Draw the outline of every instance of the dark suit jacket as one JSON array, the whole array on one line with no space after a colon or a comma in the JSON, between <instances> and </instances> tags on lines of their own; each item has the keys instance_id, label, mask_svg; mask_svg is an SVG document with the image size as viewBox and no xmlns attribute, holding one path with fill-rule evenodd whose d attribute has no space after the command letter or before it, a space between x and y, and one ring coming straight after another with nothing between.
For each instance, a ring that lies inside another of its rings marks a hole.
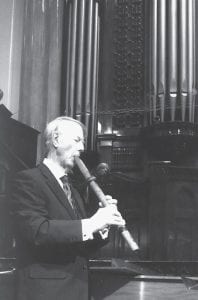
<instances>
[{"instance_id":1,"label":"dark suit jacket","mask_svg":"<svg viewBox=\"0 0 198 300\"><path fill-rule=\"evenodd\" d=\"M105 243L97 237L91 241L82 241L82 236L81 221L77 220L64 192L55 178L50 171L45 165L41 164L36 168L20 172L12 182L11 207L13 213L14 225L16 236L17 270L17 290L18 300L75 300L79 299L84 300L88 300L88 276L87 259L91 252ZM72 193L77 203L82 218L86 218L85 210L80 196L76 190L72 187Z\"/></svg>"}]
</instances>

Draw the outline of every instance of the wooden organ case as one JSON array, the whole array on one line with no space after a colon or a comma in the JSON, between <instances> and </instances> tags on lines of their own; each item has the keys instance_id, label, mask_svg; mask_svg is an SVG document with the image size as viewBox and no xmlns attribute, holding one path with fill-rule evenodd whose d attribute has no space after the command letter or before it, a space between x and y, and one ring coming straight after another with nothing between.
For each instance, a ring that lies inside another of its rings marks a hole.
<instances>
[{"instance_id":1,"label":"wooden organ case","mask_svg":"<svg viewBox=\"0 0 198 300\"><path fill-rule=\"evenodd\" d=\"M10 176L14 173L28 167L34 167L36 163L37 139L38 131L35 130L11 118L11 114L3 104L0 107L0 299L9 300L13 300L15 292L14 291L15 286L14 281L14 272L15 258L14 243L11 226L11 222L8 205L7 194L7 183Z\"/></svg>"},{"instance_id":2,"label":"wooden organ case","mask_svg":"<svg viewBox=\"0 0 198 300\"><path fill-rule=\"evenodd\" d=\"M101 183L105 192L110 193L118 199L120 209L127 222L127 227L140 247L140 253L138 257L125 245L115 230L111 233L109 246L103 248L98 257L93 262L93 299L139 299L145 296L145 299L176 299L177 295L172 296L166 295L156 296L153 285L152 295L144 294L141 289L145 284L144 280L140 284L140 290L133 298L134 280L135 275L177 276L186 275L197 276L198 272L197 237L197 192L198 158L196 151L198 142L197 117L197 91L194 85L190 91L186 91L183 85L186 81L179 81L182 73L191 80L194 66L197 71L197 61L189 57L190 65L189 72L182 72L186 65L180 61L172 59L174 55L169 55L168 49L172 51L172 46L177 45L174 50L178 58L182 57L181 53L187 45L191 54L189 43L182 43L179 35L179 45L175 40L178 36L172 32L177 31L179 22L188 11L178 1L178 11L176 19L175 12L168 1L129 0L117 1L104 1L101 8L102 23L101 28L101 66L100 89L98 105L98 132L96 144L100 162L107 162L110 167L110 173ZM112 257L126 263L115 265ZM189 25L189 37L194 34ZM175 81L174 72L176 71L179 79ZM188 17L190 21L195 23L193 19ZM187 1L190 6L193 1ZM163 16L165 23L161 22Z\"/></svg>"},{"instance_id":3,"label":"wooden organ case","mask_svg":"<svg viewBox=\"0 0 198 300\"><path fill-rule=\"evenodd\" d=\"M152 99L152 88L148 87L150 72L146 50L148 50L149 37L145 12L149 11L151 2L142 0L111 1L103 4L102 16L104 21L101 27L102 37L102 45L101 58L103 63L101 67L101 81L98 105L98 131L96 142L100 162L106 162L110 167L110 173L102 180L101 185L105 192L113 195L119 202L119 208L127 223L127 227L140 247L140 252L138 256L127 247L120 237L116 229L111 232L109 244L101 250L97 257L93 259L93 277L99 279L104 285L95 285L95 279L92 284L99 294L106 283L102 276L110 272L113 277L120 267L112 266L112 257L125 261L132 262L127 271L133 275L137 274L168 275L172 276L184 274L197 276L198 272L197 238L196 234L198 209L197 202L197 175L198 157L196 152L198 139L197 124L187 119L181 119L183 108L175 113L175 120L169 118L172 112L165 107L165 118L160 119L160 108L156 116L152 116L148 109L153 105L147 105L145 99ZM122 276L122 272L127 265L122 265L118 273ZM150 273L146 271L145 267L149 267ZM115 299L121 299L120 293ZM104 295L100 297L93 299L103 299ZM181 100L178 94L177 102ZM114 299L114 294L109 299Z\"/></svg>"}]
</instances>

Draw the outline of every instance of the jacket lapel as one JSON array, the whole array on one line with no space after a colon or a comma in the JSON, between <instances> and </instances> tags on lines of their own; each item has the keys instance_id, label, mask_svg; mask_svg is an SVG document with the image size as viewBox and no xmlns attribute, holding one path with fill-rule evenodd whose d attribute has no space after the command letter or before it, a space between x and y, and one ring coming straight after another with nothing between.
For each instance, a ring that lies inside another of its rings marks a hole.
<instances>
[{"instance_id":1,"label":"jacket lapel","mask_svg":"<svg viewBox=\"0 0 198 300\"><path fill-rule=\"evenodd\" d=\"M55 195L56 197L63 205L67 210L70 215L72 219L75 219L75 215L73 210L63 190L58 182L54 176L48 168L42 163L38 166L38 168L44 177L47 185Z\"/></svg>"}]
</instances>

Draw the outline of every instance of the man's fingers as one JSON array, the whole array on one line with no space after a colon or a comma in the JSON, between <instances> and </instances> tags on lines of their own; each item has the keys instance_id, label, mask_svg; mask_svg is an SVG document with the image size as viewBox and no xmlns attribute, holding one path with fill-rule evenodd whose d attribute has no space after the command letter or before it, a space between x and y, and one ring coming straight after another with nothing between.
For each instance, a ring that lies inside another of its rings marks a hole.
<instances>
[{"instance_id":1,"label":"man's fingers","mask_svg":"<svg viewBox=\"0 0 198 300\"><path fill-rule=\"evenodd\" d=\"M107 195L105 196L108 203L109 204L117 205L117 199L113 199L112 197L113 196Z\"/></svg>"},{"instance_id":2,"label":"man's fingers","mask_svg":"<svg viewBox=\"0 0 198 300\"><path fill-rule=\"evenodd\" d=\"M117 206L117 202L119 202L115 199L111 198L112 199L108 200L108 205L112 205ZM99 207L104 207L104 206L100 201L99 203Z\"/></svg>"}]
</instances>

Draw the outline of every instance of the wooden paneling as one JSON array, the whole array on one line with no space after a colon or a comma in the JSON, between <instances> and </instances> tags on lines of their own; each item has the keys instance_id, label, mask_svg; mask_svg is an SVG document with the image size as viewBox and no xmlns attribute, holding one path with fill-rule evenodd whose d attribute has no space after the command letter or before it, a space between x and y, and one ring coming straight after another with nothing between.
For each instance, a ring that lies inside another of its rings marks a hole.
<instances>
[{"instance_id":1,"label":"wooden paneling","mask_svg":"<svg viewBox=\"0 0 198 300\"><path fill-rule=\"evenodd\" d=\"M198 200L197 196L198 192L198 169L194 168L186 168L182 167L168 166L165 163L157 166L155 165L151 166L150 170L151 186L151 190L149 208L149 247L150 259L155 260L171 260L175 261L196 260L198 259L198 239L197 235L198 221Z\"/></svg>"},{"instance_id":2,"label":"wooden paneling","mask_svg":"<svg viewBox=\"0 0 198 300\"><path fill-rule=\"evenodd\" d=\"M26 168L35 166L36 162L37 136L39 132L11 118L11 114L7 112L4 106L0 106L0 299L7 300L13 300L15 293L15 276L14 272L15 258L15 243L12 230L12 221L9 209L9 200L8 202L9 187L8 183L10 178L15 172Z\"/></svg>"},{"instance_id":3,"label":"wooden paneling","mask_svg":"<svg viewBox=\"0 0 198 300\"><path fill-rule=\"evenodd\" d=\"M161 277L155 278L141 279L136 278L134 274L127 273L122 270L115 270L104 271L99 270L91 272L91 300L133 300L165 300L169 299L192 300L197 300L198 294L198 290L188 290L182 281L180 277L173 278L173 277Z\"/></svg>"}]
</instances>

